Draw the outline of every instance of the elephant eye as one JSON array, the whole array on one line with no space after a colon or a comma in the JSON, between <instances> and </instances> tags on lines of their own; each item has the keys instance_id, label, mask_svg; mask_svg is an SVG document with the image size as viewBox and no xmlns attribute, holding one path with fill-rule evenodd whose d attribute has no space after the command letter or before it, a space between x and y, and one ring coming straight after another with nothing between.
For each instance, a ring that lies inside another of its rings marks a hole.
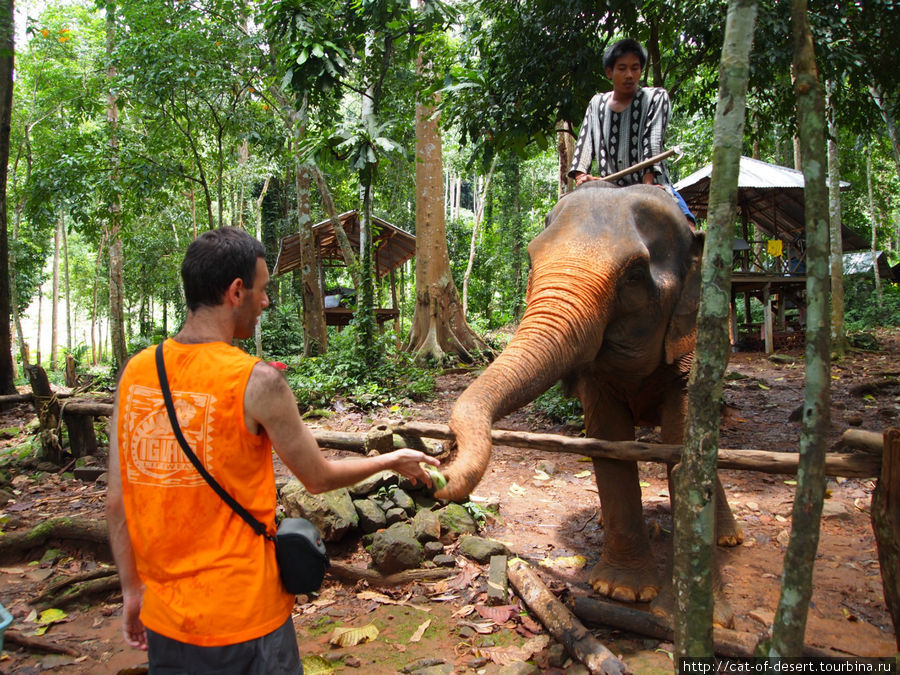
<instances>
[{"instance_id":1,"label":"elephant eye","mask_svg":"<svg viewBox=\"0 0 900 675\"><path fill-rule=\"evenodd\" d=\"M647 267L641 266L633 266L628 272L625 279L626 284L633 285L642 284L646 282L648 275Z\"/></svg>"}]
</instances>

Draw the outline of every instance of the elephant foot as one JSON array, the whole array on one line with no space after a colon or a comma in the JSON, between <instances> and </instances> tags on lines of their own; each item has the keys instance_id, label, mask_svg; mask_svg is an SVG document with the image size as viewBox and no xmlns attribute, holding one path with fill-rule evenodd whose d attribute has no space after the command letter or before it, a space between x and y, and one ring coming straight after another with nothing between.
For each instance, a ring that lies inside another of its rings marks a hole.
<instances>
[{"instance_id":1,"label":"elephant foot","mask_svg":"<svg viewBox=\"0 0 900 675\"><path fill-rule=\"evenodd\" d=\"M716 524L716 541L719 546L728 547L735 547L743 544L743 533L741 527L735 519L729 507L726 502L723 509L717 509Z\"/></svg>"},{"instance_id":2,"label":"elephant foot","mask_svg":"<svg viewBox=\"0 0 900 675\"><path fill-rule=\"evenodd\" d=\"M675 606L672 582L670 578L663 585L658 595L651 604L650 609L651 613L664 619L670 625L674 627ZM717 586L714 591L713 625L730 629L734 628L734 612L721 587Z\"/></svg>"},{"instance_id":3,"label":"elephant foot","mask_svg":"<svg viewBox=\"0 0 900 675\"><path fill-rule=\"evenodd\" d=\"M595 565L590 576L590 585L599 594L619 601L632 603L637 602L648 602L654 599L660 590L655 566L651 557L646 562L639 564L620 564L604 559Z\"/></svg>"}]
</instances>

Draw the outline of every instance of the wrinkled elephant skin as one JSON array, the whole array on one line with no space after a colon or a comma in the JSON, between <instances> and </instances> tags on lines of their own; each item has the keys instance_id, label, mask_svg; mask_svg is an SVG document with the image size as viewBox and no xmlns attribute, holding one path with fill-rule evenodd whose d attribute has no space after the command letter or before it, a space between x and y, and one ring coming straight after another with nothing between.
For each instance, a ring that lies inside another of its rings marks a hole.
<instances>
[{"instance_id":1,"label":"wrinkled elephant skin","mask_svg":"<svg viewBox=\"0 0 900 675\"><path fill-rule=\"evenodd\" d=\"M546 229L528 245L532 266L528 287L527 310L516 333L506 349L460 397L451 414L450 425L457 438L457 455L443 470L449 484L436 496L459 500L469 495L485 472L491 453L491 423L533 400L560 379L583 403L587 436L611 440L633 440L635 426L660 425L663 443L681 443L686 405L685 391L695 342L703 235L692 230L670 196L655 186L615 187L592 181L560 199L547 218ZM596 459L592 461L601 502L605 539L601 559L591 574L591 583L597 592L624 601L647 601L656 596L660 588L643 517L636 462ZM739 542L740 536L720 487L717 524L719 538Z\"/></svg>"}]
</instances>

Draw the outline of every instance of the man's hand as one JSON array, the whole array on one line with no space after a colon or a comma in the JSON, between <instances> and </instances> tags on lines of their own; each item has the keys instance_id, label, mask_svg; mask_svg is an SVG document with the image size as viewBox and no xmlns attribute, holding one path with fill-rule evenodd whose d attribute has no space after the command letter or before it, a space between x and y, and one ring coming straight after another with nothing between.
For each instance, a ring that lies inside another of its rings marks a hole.
<instances>
[{"instance_id":1,"label":"man's hand","mask_svg":"<svg viewBox=\"0 0 900 675\"><path fill-rule=\"evenodd\" d=\"M126 643L131 647L145 651L148 650L146 630L139 616L142 602L143 591L137 592L123 591L123 616L122 620L123 630L123 635Z\"/></svg>"},{"instance_id":2,"label":"man's hand","mask_svg":"<svg viewBox=\"0 0 900 675\"><path fill-rule=\"evenodd\" d=\"M390 469L412 480L414 486L419 480L428 487L433 488L431 475L419 464L424 463L439 467L440 462L435 458L418 451L410 449L401 449L386 454L382 457L390 461Z\"/></svg>"},{"instance_id":3,"label":"man's hand","mask_svg":"<svg viewBox=\"0 0 900 675\"><path fill-rule=\"evenodd\" d=\"M577 187L588 181L599 180L590 174L586 173L578 173L575 177L575 183Z\"/></svg>"}]
</instances>

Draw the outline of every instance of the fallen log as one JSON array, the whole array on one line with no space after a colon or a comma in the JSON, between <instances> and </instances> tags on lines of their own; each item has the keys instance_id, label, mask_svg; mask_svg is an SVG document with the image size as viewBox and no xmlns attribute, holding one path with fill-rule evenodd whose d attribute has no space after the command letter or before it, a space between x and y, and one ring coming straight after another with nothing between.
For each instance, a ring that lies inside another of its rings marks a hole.
<instances>
[{"instance_id":1,"label":"fallen log","mask_svg":"<svg viewBox=\"0 0 900 675\"><path fill-rule=\"evenodd\" d=\"M8 405L13 405L21 403L31 403L33 400L33 395L30 393L26 393L22 394L16 394L0 395L0 409L4 409Z\"/></svg>"},{"instance_id":2,"label":"fallen log","mask_svg":"<svg viewBox=\"0 0 900 675\"><path fill-rule=\"evenodd\" d=\"M571 656L585 665L591 673L618 674L627 672L626 665L593 636L577 618L550 592L537 575L524 560L516 558L508 562L508 576L516 591L530 609L554 638L564 646Z\"/></svg>"},{"instance_id":3,"label":"fallen log","mask_svg":"<svg viewBox=\"0 0 900 675\"><path fill-rule=\"evenodd\" d=\"M839 441L840 445L871 453L882 454L884 446L883 433L850 428L844 431Z\"/></svg>"},{"instance_id":4,"label":"fallen log","mask_svg":"<svg viewBox=\"0 0 900 675\"><path fill-rule=\"evenodd\" d=\"M91 520L79 518L57 517L46 521L25 532L5 532L0 538L0 561L23 554L33 549L44 546L48 541L65 540L91 543L108 548L108 532L106 520Z\"/></svg>"},{"instance_id":5,"label":"fallen log","mask_svg":"<svg viewBox=\"0 0 900 675\"><path fill-rule=\"evenodd\" d=\"M73 649L47 640L29 636L27 636L16 630L9 629L4 632L4 639L5 643L15 644L30 649L38 650L50 653L54 653L67 655L75 657L79 657L80 653Z\"/></svg>"},{"instance_id":6,"label":"fallen log","mask_svg":"<svg viewBox=\"0 0 900 675\"><path fill-rule=\"evenodd\" d=\"M580 619L588 624L603 625L670 642L674 640L674 628L668 619L644 611L589 597L580 596L574 599L573 612ZM755 651L760 639L759 635L713 626L713 648L716 655L728 658L750 658L755 656ZM805 645L803 649L803 656L811 658L832 657L846 657L848 652L838 652Z\"/></svg>"},{"instance_id":7,"label":"fallen log","mask_svg":"<svg viewBox=\"0 0 900 675\"><path fill-rule=\"evenodd\" d=\"M85 399L74 399L65 403L64 408L64 412L76 415L92 416L97 417L106 417L111 416L113 408L113 404L108 402Z\"/></svg>"},{"instance_id":8,"label":"fallen log","mask_svg":"<svg viewBox=\"0 0 900 675\"><path fill-rule=\"evenodd\" d=\"M681 459L681 445L645 443L636 441L616 442L591 438L571 437L549 434L502 430L492 430L492 444L582 455L593 457L675 464ZM720 449L718 455L718 469L752 470L765 473L784 474L796 474L799 461L799 453L787 453L739 449ZM881 458L867 453L828 453L826 457L825 474L831 476L856 477L870 478L880 474ZM394 432L403 435L417 434L426 437L452 441L455 437L447 425L419 422L408 422L395 428Z\"/></svg>"},{"instance_id":9,"label":"fallen log","mask_svg":"<svg viewBox=\"0 0 900 675\"><path fill-rule=\"evenodd\" d=\"M384 587L390 587L412 582L435 581L457 574L457 570L444 568L406 570L393 574L385 576L374 570L358 567L336 561L332 561L327 574L343 582L353 583L364 581L373 586Z\"/></svg>"}]
</instances>

